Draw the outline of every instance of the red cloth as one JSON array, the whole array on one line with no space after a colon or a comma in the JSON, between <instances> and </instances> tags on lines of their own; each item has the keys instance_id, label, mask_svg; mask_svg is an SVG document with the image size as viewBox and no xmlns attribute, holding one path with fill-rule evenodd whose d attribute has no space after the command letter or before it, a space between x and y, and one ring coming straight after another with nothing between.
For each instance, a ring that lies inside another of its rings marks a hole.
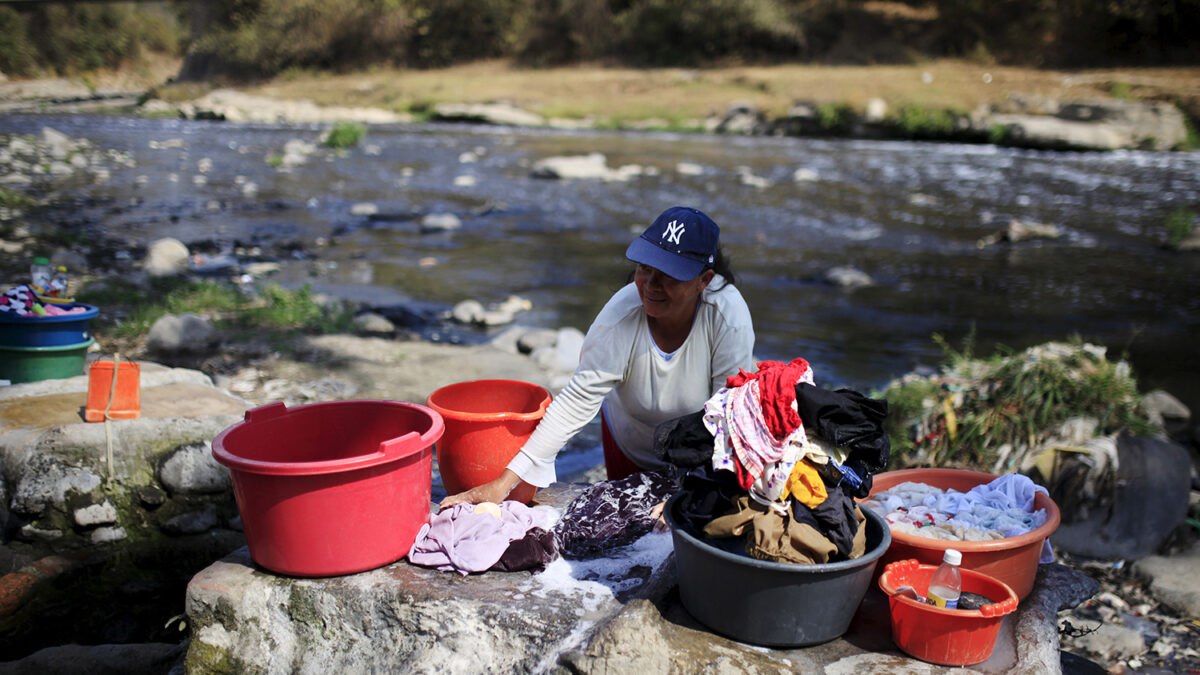
<instances>
[{"instance_id":1,"label":"red cloth","mask_svg":"<svg viewBox=\"0 0 1200 675\"><path fill-rule=\"evenodd\" d=\"M795 387L810 367L807 361L802 358L797 358L787 364L777 361L765 361L757 363L758 371L754 373L748 373L743 369L739 369L739 373L727 378L726 386L730 388L741 386L752 380L759 379L760 397L764 420L775 439L781 441L802 425L802 420L793 406L795 399Z\"/></svg>"},{"instance_id":2,"label":"red cloth","mask_svg":"<svg viewBox=\"0 0 1200 675\"><path fill-rule=\"evenodd\" d=\"M601 415L602 445L608 480L615 480L628 477L643 470L627 457L613 438L602 411Z\"/></svg>"}]
</instances>

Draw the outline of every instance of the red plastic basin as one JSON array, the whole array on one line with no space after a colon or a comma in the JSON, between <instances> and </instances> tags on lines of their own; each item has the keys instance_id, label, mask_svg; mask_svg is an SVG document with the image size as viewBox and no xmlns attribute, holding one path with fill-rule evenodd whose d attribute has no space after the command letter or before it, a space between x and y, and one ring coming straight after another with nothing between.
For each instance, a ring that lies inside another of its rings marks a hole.
<instances>
[{"instance_id":1,"label":"red plastic basin","mask_svg":"<svg viewBox=\"0 0 1200 675\"><path fill-rule=\"evenodd\" d=\"M939 540L893 531L891 545L881 562L882 567L891 562L913 558L927 565L940 565L946 549L953 548L962 552L961 567L993 577L1010 586L1023 600L1032 590L1044 541L1056 530L1060 522L1060 510L1047 494L1037 493L1034 503L1035 509L1045 509L1047 518L1043 525L1025 534L998 540L976 542ZM905 482L917 482L940 488L966 492L977 485L989 483L998 477L992 474L964 470L927 468L885 472L874 475L872 495Z\"/></svg>"},{"instance_id":2,"label":"red plastic basin","mask_svg":"<svg viewBox=\"0 0 1200 675\"><path fill-rule=\"evenodd\" d=\"M337 576L372 569L397 561L408 553L421 527L429 520L433 445L443 434L443 422L437 413L421 405L379 399L320 403L289 408L279 402L246 411L245 420L222 431L212 442L215 459L229 468L251 558L259 565L276 573L305 577Z\"/></svg>"},{"instance_id":3,"label":"red plastic basin","mask_svg":"<svg viewBox=\"0 0 1200 675\"><path fill-rule=\"evenodd\" d=\"M915 559L888 563L879 579L879 586L889 597L893 641L900 649L921 660L941 665L960 666L981 663L991 656L1004 617L1018 608L1018 597L1011 587L995 578L962 568L962 591L981 594L995 602L976 610L946 609L923 603L905 595L896 595L896 590L904 585L912 586L922 597L927 595L929 583L938 566L920 564Z\"/></svg>"},{"instance_id":4,"label":"red plastic basin","mask_svg":"<svg viewBox=\"0 0 1200 675\"><path fill-rule=\"evenodd\" d=\"M545 388L531 383L512 380L489 379L461 382L437 389L427 397L426 404L443 417L446 431L436 448L439 469L447 494L455 494L489 482L499 476L524 444L542 418L551 400L551 395ZM507 499L527 503L531 502L537 490L534 486L522 484L512 491Z\"/></svg>"}]
</instances>

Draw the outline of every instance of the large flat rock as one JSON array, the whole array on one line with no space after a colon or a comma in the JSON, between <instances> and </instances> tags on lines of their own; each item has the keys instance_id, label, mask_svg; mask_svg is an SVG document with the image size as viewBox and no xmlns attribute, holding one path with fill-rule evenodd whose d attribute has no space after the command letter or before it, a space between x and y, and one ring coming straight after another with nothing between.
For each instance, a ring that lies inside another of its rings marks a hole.
<instances>
[{"instance_id":1,"label":"large flat rock","mask_svg":"<svg viewBox=\"0 0 1200 675\"><path fill-rule=\"evenodd\" d=\"M1060 565L1043 565L1034 589L1017 612L1004 620L991 659L966 670L936 666L909 657L892 645L886 598L875 588L868 593L846 635L821 645L794 649L771 649L734 641L713 633L690 616L679 600L670 534L653 533L596 561L556 561L540 574L491 572L464 576L417 567L403 560L366 573L323 579L297 579L276 575L257 566L244 548L195 575L188 588L187 611L193 634L186 661L187 673L221 672L313 673L318 672L509 673L571 672L576 673L812 672L837 673L1059 673L1057 610L1078 604L1097 590L1094 581ZM562 509L582 486L560 483L538 492L538 502Z\"/></svg>"},{"instance_id":2,"label":"large flat rock","mask_svg":"<svg viewBox=\"0 0 1200 675\"><path fill-rule=\"evenodd\" d=\"M250 403L214 386L208 377L198 371L168 367L149 362L140 362L140 418L199 417L203 416L240 414L251 407ZM84 410L87 402L88 376L82 376L0 387L0 432L7 429L44 429L52 426L85 423Z\"/></svg>"}]
</instances>

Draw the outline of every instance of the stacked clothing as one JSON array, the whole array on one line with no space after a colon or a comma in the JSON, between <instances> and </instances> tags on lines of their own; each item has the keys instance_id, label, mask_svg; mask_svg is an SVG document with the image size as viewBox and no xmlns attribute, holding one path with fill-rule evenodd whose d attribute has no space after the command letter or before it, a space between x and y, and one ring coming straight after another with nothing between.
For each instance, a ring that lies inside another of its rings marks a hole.
<instances>
[{"instance_id":1,"label":"stacked clothing","mask_svg":"<svg viewBox=\"0 0 1200 675\"><path fill-rule=\"evenodd\" d=\"M703 411L661 424L656 433L655 451L662 460L686 469L675 515L694 535L717 539L741 537L747 554L760 559L805 564L830 562L862 556L865 548L864 517L853 498L869 495L872 474L886 467L890 446L883 424L887 414L887 401L871 399L848 389L829 391L815 387L811 366L802 358L786 363L771 361L759 362L757 373L738 372L706 403Z\"/></svg>"},{"instance_id":2,"label":"stacked clothing","mask_svg":"<svg viewBox=\"0 0 1200 675\"><path fill-rule=\"evenodd\" d=\"M1022 535L1043 525L1047 517L1044 509L1033 509L1036 493L1047 493L1045 488L1035 484L1029 477L1019 474L1009 474L977 486L965 493L950 489L943 489L916 482L904 482L874 495L863 504L886 518L893 532L902 532L933 539L967 541L986 541Z\"/></svg>"},{"instance_id":3,"label":"stacked clothing","mask_svg":"<svg viewBox=\"0 0 1200 675\"><path fill-rule=\"evenodd\" d=\"M57 297L57 294L47 297L40 286L26 284L11 288L0 294L0 312L9 312L23 317L46 316L53 316L87 312L88 308L81 306L63 307L62 304L69 301Z\"/></svg>"},{"instance_id":4,"label":"stacked clothing","mask_svg":"<svg viewBox=\"0 0 1200 675\"><path fill-rule=\"evenodd\" d=\"M654 449L658 458L675 469L640 473L587 486L569 505L552 525L520 503L503 501L501 513L488 515L462 503L437 514L419 535L408 557L412 563L465 574L493 570L537 570L559 556L575 559L592 558L638 539L653 530L660 505L679 492L675 516L694 536L731 541L740 537L747 554L760 559L796 563L823 563L859 557L865 552L865 518L854 499L869 494L872 474L886 467L890 446L883 428L888 404L846 389L828 391L815 387L812 369L803 358L787 363L764 360L753 374L741 370L697 412L662 423L655 430Z\"/></svg>"}]
</instances>

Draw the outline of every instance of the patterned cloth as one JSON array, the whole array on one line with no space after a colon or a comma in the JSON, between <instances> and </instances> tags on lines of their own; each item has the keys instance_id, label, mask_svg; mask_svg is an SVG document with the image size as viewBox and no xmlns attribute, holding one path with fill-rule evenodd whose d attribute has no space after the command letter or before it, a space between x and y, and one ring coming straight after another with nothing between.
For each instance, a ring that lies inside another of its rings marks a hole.
<instances>
[{"instance_id":1,"label":"patterned cloth","mask_svg":"<svg viewBox=\"0 0 1200 675\"><path fill-rule=\"evenodd\" d=\"M639 472L625 478L599 482L589 486L569 504L553 530L561 554L564 558L583 559L595 557L608 551L635 541L651 531L657 519L652 513L653 508L668 499L679 487L674 475L662 472Z\"/></svg>"},{"instance_id":2,"label":"patterned cloth","mask_svg":"<svg viewBox=\"0 0 1200 675\"><path fill-rule=\"evenodd\" d=\"M797 358L787 364L777 361L764 361L757 364L759 370L755 373L747 373L744 369L740 369L738 374L727 378L726 387L731 388L739 387L752 380L758 380L760 384L760 403L764 420L774 437L781 441L785 439L803 423L795 406L796 393L795 388L800 382L813 383L813 373L809 364L804 358Z\"/></svg>"}]
</instances>

